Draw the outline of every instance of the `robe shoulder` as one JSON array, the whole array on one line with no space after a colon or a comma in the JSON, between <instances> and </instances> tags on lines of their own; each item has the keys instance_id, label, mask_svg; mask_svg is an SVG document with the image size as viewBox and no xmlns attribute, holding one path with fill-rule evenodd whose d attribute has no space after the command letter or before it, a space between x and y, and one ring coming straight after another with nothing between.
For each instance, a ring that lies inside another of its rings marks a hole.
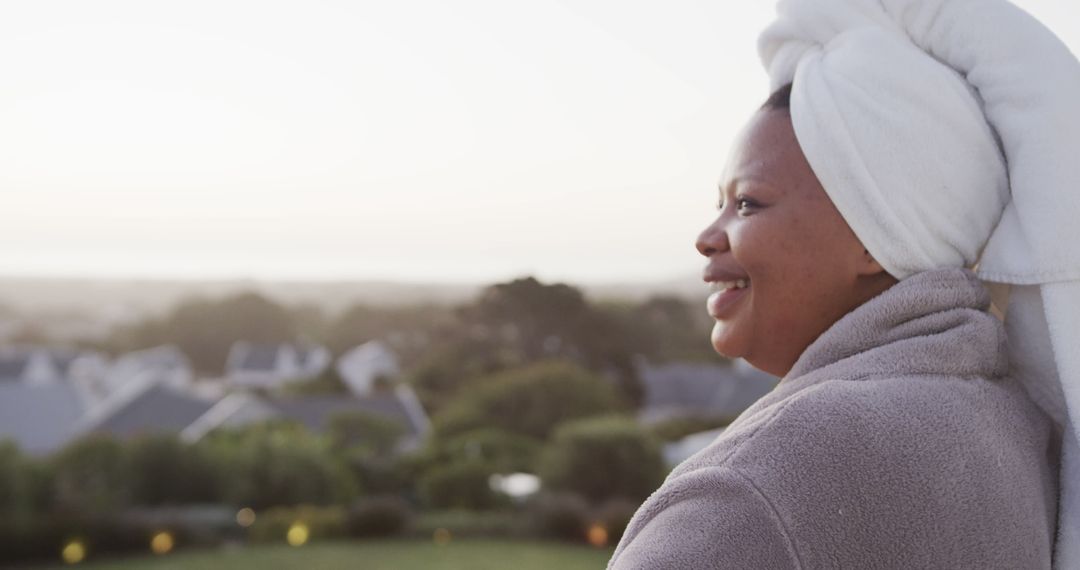
<instances>
[{"instance_id":1,"label":"robe shoulder","mask_svg":"<svg viewBox=\"0 0 1080 570\"><path fill-rule=\"evenodd\" d=\"M1027 568L1044 557L1049 538L1044 474L1038 466L1045 449L1045 427L1014 391L999 382L982 378L914 377L822 382L737 422L712 445L679 467L642 508L614 560L616 568L691 568L936 567L945 562L985 562L991 566L1007 559Z\"/></svg>"}]
</instances>

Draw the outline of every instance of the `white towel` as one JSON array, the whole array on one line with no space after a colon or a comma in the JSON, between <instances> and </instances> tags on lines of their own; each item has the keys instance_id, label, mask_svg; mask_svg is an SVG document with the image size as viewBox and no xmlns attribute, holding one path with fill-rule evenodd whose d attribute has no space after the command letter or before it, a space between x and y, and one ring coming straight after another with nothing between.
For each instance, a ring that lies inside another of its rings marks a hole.
<instances>
[{"instance_id":1,"label":"white towel","mask_svg":"<svg viewBox=\"0 0 1080 570\"><path fill-rule=\"evenodd\" d=\"M1055 568L1080 568L1080 403L1080 64L1066 46L1039 22L1005 0L781 0L777 20L763 32L758 47L775 89L794 81L791 111L797 139L828 194L862 242L892 275L902 279L919 272L942 267L976 267L985 282L1013 284L1006 320L1015 372L1034 398L1065 429Z\"/></svg>"}]
</instances>

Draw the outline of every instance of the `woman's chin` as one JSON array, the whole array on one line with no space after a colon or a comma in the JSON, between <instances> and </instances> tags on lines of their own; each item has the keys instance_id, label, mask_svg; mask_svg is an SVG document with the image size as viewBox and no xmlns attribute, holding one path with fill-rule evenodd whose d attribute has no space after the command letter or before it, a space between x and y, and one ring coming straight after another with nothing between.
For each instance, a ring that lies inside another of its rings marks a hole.
<instances>
[{"instance_id":1,"label":"woman's chin","mask_svg":"<svg viewBox=\"0 0 1080 570\"><path fill-rule=\"evenodd\" d=\"M718 321L713 326L711 337L711 342L715 351L722 356L732 359L743 357L743 352L737 345L737 339L733 334L731 324Z\"/></svg>"}]
</instances>

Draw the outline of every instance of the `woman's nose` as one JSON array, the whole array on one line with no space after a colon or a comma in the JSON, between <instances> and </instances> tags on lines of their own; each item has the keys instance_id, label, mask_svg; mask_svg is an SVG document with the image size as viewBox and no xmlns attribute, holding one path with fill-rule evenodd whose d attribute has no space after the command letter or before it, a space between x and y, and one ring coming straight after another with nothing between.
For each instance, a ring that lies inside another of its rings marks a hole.
<instances>
[{"instance_id":1,"label":"woman's nose","mask_svg":"<svg viewBox=\"0 0 1080 570\"><path fill-rule=\"evenodd\" d=\"M696 243L696 248L700 254L706 257L710 257L716 253L728 249L728 240L726 232L723 227L719 216L716 220L702 231L697 238Z\"/></svg>"}]
</instances>

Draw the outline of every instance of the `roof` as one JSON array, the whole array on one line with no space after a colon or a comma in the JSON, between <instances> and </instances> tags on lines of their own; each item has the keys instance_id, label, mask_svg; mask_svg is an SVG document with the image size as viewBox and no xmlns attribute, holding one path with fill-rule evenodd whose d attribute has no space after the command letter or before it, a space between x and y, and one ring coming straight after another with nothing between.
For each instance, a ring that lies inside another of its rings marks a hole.
<instances>
[{"instance_id":1,"label":"roof","mask_svg":"<svg viewBox=\"0 0 1080 570\"><path fill-rule=\"evenodd\" d=\"M119 437L131 437L146 433L182 431L213 406L214 402L193 397L162 384L151 384L136 395L89 424L85 431L95 433L103 433Z\"/></svg>"},{"instance_id":2,"label":"roof","mask_svg":"<svg viewBox=\"0 0 1080 570\"><path fill-rule=\"evenodd\" d=\"M777 381L775 377L755 369L746 364L675 363L656 365L641 363L637 369L645 391L645 401L642 415L645 422L675 415L735 416L773 388Z\"/></svg>"},{"instance_id":3,"label":"roof","mask_svg":"<svg viewBox=\"0 0 1080 570\"><path fill-rule=\"evenodd\" d=\"M175 345L160 345L155 347L126 353L117 358L117 364L127 364L158 368L190 368L189 358Z\"/></svg>"},{"instance_id":4,"label":"roof","mask_svg":"<svg viewBox=\"0 0 1080 570\"><path fill-rule=\"evenodd\" d=\"M0 347L0 382L8 382L21 380L33 358L44 358L47 363L53 366L53 370L61 376L66 376L70 371L71 364L81 356L91 353L70 347L56 346L9 345Z\"/></svg>"},{"instance_id":5,"label":"roof","mask_svg":"<svg viewBox=\"0 0 1080 570\"><path fill-rule=\"evenodd\" d=\"M291 350L295 356L296 365L305 370L310 367L323 349L319 346L314 346L301 343L270 343L239 341L232 346L228 360L230 369L252 372L276 372L278 367L278 359L282 350Z\"/></svg>"},{"instance_id":6,"label":"roof","mask_svg":"<svg viewBox=\"0 0 1080 570\"><path fill-rule=\"evenodd\" d=\"M278 353L280 346L276 344L252 343L246 343L243 355L237 366L238 369L254 371L272 371L276 369L277 363Z\"/></svg>"},{"instance_id":7,"label":"roof","mask_svg":"<svg viewBox=\"0 0 1080 570\"><path fill-rule=\"evenodd\" d=\"M85 412L74 388L66 383L44 386L33 386L15 383L0 384L0 439L11 439L27 452L35 454L43 454L51 452L67 443L75 431L76 424Z\"/></svg>"},{"instance_id":8,"label":"roof","mask_svg":"<svg viewBox=\"0 0 1080 570\"><path fill-rule=\"evenodd\" d=\"M29 354L0 354L0 383L9 382L15 382L20 380L29 362Z\"/></svg>"},{"instance_id":9,"label":"roof","mask_svg":"<svg viewBox=\"0 0 1080 570\"><path fill-rule=\"evenodd\" d=\"M346 412L364 412L399 421L409 435L420 435L426 427L411 414L404 401L394 392L384 392L365 397L315 396L271 399L265 402L280 413L281 417L297 421L313 432L322 432L327 428L330 418L339 413Z\"/></svg>"}]
</instances>

